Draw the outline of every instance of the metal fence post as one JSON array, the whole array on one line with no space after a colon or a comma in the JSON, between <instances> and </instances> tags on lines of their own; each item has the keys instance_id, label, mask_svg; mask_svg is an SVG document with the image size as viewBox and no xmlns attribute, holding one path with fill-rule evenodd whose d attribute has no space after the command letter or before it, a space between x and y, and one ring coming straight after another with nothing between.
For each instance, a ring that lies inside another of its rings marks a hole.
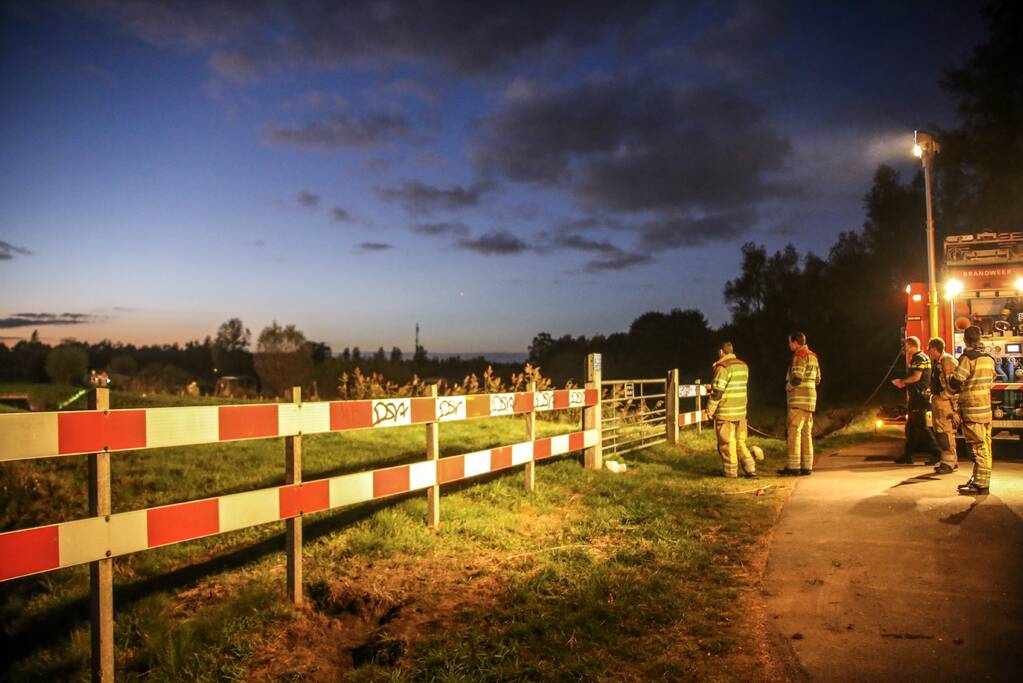
<instances>
[{"instance_id":1,"label":"metal fence post","mask_svg":"<svg viewBox=\"0 0 1023 683\"><path fill-rule=\"evenodd\" d=\"M597 391L598 399L595 405L583 408L583 429L588 430L597 430L597 440L595 445L584 450L584 465L587 469L600 470L603 466L601 433L601 404L600 400L602 377L601 354L588 354L586 360L586 389L593 389Z\"/></svg>"},{"instance_id":2,"label":"metal fence post","mask_svg":"<svg viewBox=\"0 0 1023 683\"><path fill-rule=\"evenodd\" d=\"M436 483L427 489L427 508L428 525L432 528L438 528L440 521L440 485ZM439 460L439 422L434 421L426 423L426 437L427 459L434 461ZM438 385L434 384L429 387L428 396L436 399L438 395Z\"/></svg>"},{"instance_id":3,"label":"metal fence post","mask_svg":"<svg viewBox=\"0 0 1023 683\"><path fill-rule=\"evenodd\" d=\"M108 549L106 559L90 562L91 667L93 681L108 682L114 680L112 560ZM88 454L89 478L89 511L91 517L103 517L109 522L111 512L110 465L110 454L105 445L103 452ZM89 409L107 412L110 408L109 388L97 388L89 397Z\"/></svg>"},{"instance_id":4,"label":"metal fence post","mask_svg":"<svg viewBox=\"0 0 1023 683\"><path fill-rule=\"evenodd\" d=\"M303 601L302 576L302 517L300 515L286 520L287 587L287 595L294 605L299 606ZM297 435L285 437L285 483L289 485L300 484L302 480L302 439L300 431ZM301 411L302 391L301 386L294 386L292 390L292 400Z\"/></svg>"},{"instance_id":5,"label":"metal fence post","mask_svg":"<svg viewBox=\"0 0 1023 683\"><path fill-rule=\"evenodd\" d=\"M526 415L526 434L528 442L534 442L536 438L536 422L535 401L536 381L529 381L527 387L527 391L533 395L533 408ZM525 484L527 491L532 492L535 490L535 460L532 459L525 463Z\"/></svg>"},{"instance_id":6,"label":"metal fence post","mask_svg":"<svg viewBox=\"0 0 1023 683\"><path fill-rule=\"evenodd\" d=\"M697 378L694 382L696 389L695 393L696 395L695 399L696 403L696 421L698 434L702 434L702 426L703 416L702 411L701 380Z\"/></svg>"},{"instance_id":7,"label":"metal fence post","mask_svg":"<svg viewBox=\"0 0 1023 683\"><path fill-rule=\"evenodd\" d=\"M677 444L679 435L678 421L679 411L679 397L678 368L669 371L667 376L666 385L665 408L666 437L669 444Z\"/></svg>"}]
</instances>

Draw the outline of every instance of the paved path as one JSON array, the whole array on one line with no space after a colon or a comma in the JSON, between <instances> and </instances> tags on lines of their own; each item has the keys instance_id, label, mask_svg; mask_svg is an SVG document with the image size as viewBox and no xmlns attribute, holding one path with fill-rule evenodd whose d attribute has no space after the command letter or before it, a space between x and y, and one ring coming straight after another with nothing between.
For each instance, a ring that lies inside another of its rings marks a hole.
<instances>
[{"instance_id":1,"label":"paved path","mask_svg":"<svg viewBox=\"0 0 1023 683\"><path fill-rule=\"evenodd\" d=\"M996 461L991 495L979 498L958 497L955 487L968 479L968 461L957 474L938 477L920 461L913 467L892 465L890 454L902 443L888 442L851 447L819 459L813 476L800 478L775 530L763 584L769 629L778 652L791 661L791 675L817 681L1023 681L1023 464Z\"/></svg>"}]
</instances>

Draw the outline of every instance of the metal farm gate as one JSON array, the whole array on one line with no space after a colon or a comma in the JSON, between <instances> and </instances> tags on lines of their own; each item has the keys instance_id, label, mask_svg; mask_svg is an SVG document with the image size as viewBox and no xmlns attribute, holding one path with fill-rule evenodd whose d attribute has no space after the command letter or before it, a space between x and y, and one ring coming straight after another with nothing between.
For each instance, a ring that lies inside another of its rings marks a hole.
<instances>
[{"instance_id":1,"label":"metal farm gate","mask_svg":"<svg viewBox=\"0 0 1023 683\"><path fill-rule=\"evenodd\" d=\"M620 455L666 441L666 379L630 379L630 380L601 381L601 434L604 456Z\"/></svg>"},{"instance_id":2,"label":"metal farm gate","mask_svg":"<svg viewBox=\"0 0 1023 683\"><path fill-rule=\"evenodd\" d=\"M702 407L702 397L707 396L707 387L698 380L693 384L683 385L678 384L677 370L673 370L666 379L641 379L609 380L601 382L601 429L602 451L604 456L621 455L665 442L677 443L678 427L695 425L698 431L702 431L702 422L707 419ZM695 400L695 411L681 412L679 404L684 399Z\"/></svg>"}]
</instances>

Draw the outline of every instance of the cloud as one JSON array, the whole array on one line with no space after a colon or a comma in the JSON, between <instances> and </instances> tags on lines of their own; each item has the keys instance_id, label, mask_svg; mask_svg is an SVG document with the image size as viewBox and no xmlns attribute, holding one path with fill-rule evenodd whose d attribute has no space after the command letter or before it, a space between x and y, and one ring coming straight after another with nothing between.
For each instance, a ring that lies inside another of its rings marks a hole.
<instances>
[{"instance_id":1,"label":"cloud","mask_svg":"<svg viewBox=\"0 0 1023 683\"><path fill-rule=\"evenodd\" d=\"M14 328L32 326L59 325L71 325L91 323L104 320L103 316L65 312L60 314L48 313L16 313L4 318L0 318L0 328Z\"/></svg>"},{"instance_id":2,"label":"cloud","mask_svg":"<svg viewBox=\"0 0 1023 683\"><path fill-rule=\"evenodd\" d=\"M783 2L767 2L763 0L740 0L734 4L732 13L721 24L714 26L700 34L684 51L733 78L777 78L785 75L786 64L779 54L779 46L783 44L782 32L790 23L791 7Z\"/></svg>"},{"instance_id":3,"label":"cloud","mask_svg":"<svg viewBox=\"0 0 1023 683\"><path fill-rule=\"evenodd\" d=\"M566 193L590 216L578 220L635 228L647 243L676 246L735 238L737 227L749 227L736 219L747 215L759 202L793 192L775 179L785 171L792 144L767 123L762 109L728 86L683 88L648 77L628 79L604 78L507 102L485 121L471 152L480 172Z\"/></svg>"},{"instance_id":4,"label":"cloud","mask_svg":"<svg viewBox=\"0 0 1023 683\"><path fill-rule=\"evenodd\" d=\"M404 115L379 112L373 112L361 115L349 112L335 112L327 118L298 125L271 124L266 128L264 138L271 143L311 150L318 150L368 146L397 139L411 140L413 136L410 123Z\"/></svg>"},{"instance_id":5,"label":"cloud","mask_svg":"<svg viewBox=\"0 0 1023 683\"><path fill-rule=\"evenodd\" d=\"M434 65L461 74L488 73L522 57L548 58L553 53L595 44L608 34L627 30L646 14L653 1L579 0L553 3L535 0L493 5L469 0L423 0L416 2L381 2L377 0L352 0L345 2L313 2L214 0L198 3L176 3L165 0L138 0L128 3L111 0L91 0L79 6L94 16L111 19L129 33L158 46L211 52L210 65L221 77L248 82L262 75L296 67L330 68L390 62Z\"/></svg>"},{"instance_id":6,"label":"cloud","mask_svg":"<svg viewBox=\"0 0 1023 683\"><path fill-rule=\"evenodd\" d=\"M698 217L682 216L667 216L645 221L626 227L639 233L641 246L651 249L656 249L700 246L717 241L729 241L739 237L755 225L756 216L753 210L720 211L719 212Z\"/></svg>"},{"instance_id":7,"label":"cloud","mask_svg":"<svg viewBox=\"0 0 1023 683\"><path fill-rule=\"evenodd\" d=\"M585 263L583 268L585 272L600 272L610 270L622 270L651 263L655 260L647 254L628 251L606 240L596 240L582 235L557 232L542 234L540 250L573 250L596 255Z\"/></svg>"},{"instance_id":8,"label":"cloud","mask_svg":"<svg viewBox=\"0 0 1023 683\"><path fill-rule=\"evenodd\" d=\"M348 223L355 221L349 211L341 207L333 207L331 210L331 220L335 222L343 222Z\"/></svg>"},{"instance_id":9,"label":"cloud","mask_svg":"<svg viewBox=\"0 0 1023 683\"><path fill-rule=\"evenodd\" d=\"M480 184L475 184L465 187L457 185L444 188L417 181L408 181L396 187L380 188L376 191L383 200L400 204L408 213L428 213L436 209L457 210L477 205L486 187Z\"/></svg>"},{"instance_id":10,"label":"cloud","mask_svg":"<svg viewBox=\"0 0 1023 683\"><path fill-rule=\"evenodd\" d=\"M465 224L457 222L437 222L433 223L418 223L411 226L411 230L417 234L429 236L457 236L464 237L468 235L470 229Z\"/></svg>"},{"instance_id":11,"label":"cloud","mask_svg":"<svg viewBox=\"0 0 1023 683\"><path fill-rule=\"evenodd\" d=\"M615 211L712 208L745 204L773 193L766 176L782 169L791 144L764 121L763 111L738 93L723 87L680 88L651 80L602 79L505 105L489 119L473 153L479 165L518 181L564 187L585 207Z\"/></svg>"},{"instance_id":12,"label":"cloud","mask_svg":"<svg viewBox=\"0 0 1023 683\"><path fill-rule=\"evenodd\" d=\"M266 244L265 241L260 239L261 240L249 240L243 242L243 246L254 248L260 248L265 247Z\"/></svg>"},{"instance_id":13,"label":"cloud","mask_svg":"<svg viewBox=\"0 0 1023 683\"><path fill-rule=\"evenodd\" d=\"M320 203L320 197L316 194L305 191L299 191L296 196L296 201L300 206L310 208L318 208Z\"/></svg>"},{"instance_id":14,"label":"cloud","mask_svg":"<svg viewBox=\"0 0 1023 683\"><path fill-rule=\"evenodd\" d=\"M533 250L533 247L517 236L502 228L482 235L477 238L461 238L455 244L462 249L488 255L512 255L524 253Z\"/></svg>"},{"instance_id":15,"label":"cloud","mask_svg":"<svg viewBox=\"0 0 1023 683\"><path fill-rule=\"evenodd\" d=\"M17 246L5 241L0 240L0 261L7 260L13 260L16 255L25 256L31 255L34 253L26 248Z\"/></svg>"},{"instance_id":16,"label":"cloud","mask_svg":"<svg viewBox=\"0 0 1023 683\"><path fill-rule=\"evenodd\" d=\"M379 252L394 249L394 245L386 243L374 242L363 242L357 246L357 250L363 252Z\"/></svg>"}]
</instances>

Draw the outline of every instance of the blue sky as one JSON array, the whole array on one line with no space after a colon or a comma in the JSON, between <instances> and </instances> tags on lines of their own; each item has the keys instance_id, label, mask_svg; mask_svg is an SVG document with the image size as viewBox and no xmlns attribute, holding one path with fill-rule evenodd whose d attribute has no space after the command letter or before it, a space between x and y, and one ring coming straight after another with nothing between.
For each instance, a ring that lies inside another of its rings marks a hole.
<instances>
[{"instance_id":1,"label":"blue sky","mask_svg":"<svg viewBox=\"0 0 1023 683\"><path fill-rule=\"evenodd\" d=\"M537 332L588 334L619 331L643 311L695 306L717 325L727 318L722 285L737 274L740 244L747 241L825 252L839 232L862 223L861 199L877 163L890 163L908 175L915 168L908 154L913 128L955 122L938 84L942 68L961 62L984 36L980 10L965 3L628 3L517 3L486 10L476 3L300 3L215 1L192 6L154 0L2 4L0 129L0 316L37 315L38 325L0 328L0 336L23 339L37 326L43 338L111 339L141 343L201 339L227 317L240 316L254 332L276 318L334 346L411 348L414 324L420 321L426 348L437 351L522 351Z\"/></svg>"}]
</instances>

